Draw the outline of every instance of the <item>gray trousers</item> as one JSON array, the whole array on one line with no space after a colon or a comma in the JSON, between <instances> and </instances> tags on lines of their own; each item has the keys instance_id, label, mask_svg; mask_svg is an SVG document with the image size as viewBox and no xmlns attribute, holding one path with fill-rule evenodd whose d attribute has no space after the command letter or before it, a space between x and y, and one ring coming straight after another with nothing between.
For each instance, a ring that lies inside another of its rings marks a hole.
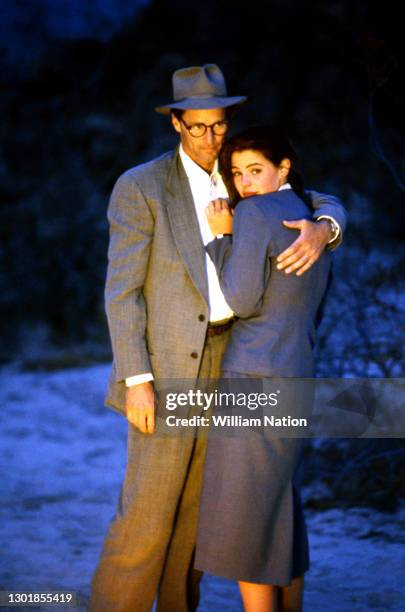
<instances>
[{"instance_id":1,"label":"gray trousers","mask_svg":"<svg viewBox=\"0 0 405 612\"><path fill-rule=\"evenodd\" d=\"M197 609L199 597L199 581L203 573L193 570L200 493L207 440L205 436L176 435L165 437L143 434L129 424L128 437L127 468L116 515L110 525L98 566L93 579L90 606L91 612L149 612L158 593L157 612L189 612ZM219 378L221 362L229 332L207 339L202 358L199 376L203 381Z\"/></svg>"}]
</instances>

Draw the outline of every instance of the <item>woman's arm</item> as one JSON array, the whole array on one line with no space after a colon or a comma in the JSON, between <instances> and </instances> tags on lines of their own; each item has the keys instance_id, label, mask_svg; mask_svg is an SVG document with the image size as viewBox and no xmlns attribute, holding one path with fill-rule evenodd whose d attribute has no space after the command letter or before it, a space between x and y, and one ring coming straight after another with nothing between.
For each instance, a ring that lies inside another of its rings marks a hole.
<instances>
[{"instance_id":1,"label":"woman's arm","mask_svg":"<svg viewBox=\"0 0 405 612\"><path fill-rule=\"evenodd\" d=\"M238 317L245 318L254 315L260 308L270 269L269 256L273 254L269 226L263 214L249 199L240 203L235 211L233 221L233 236L224 236L209 243L206 248L217 270L220 285L227 302Z\"/></svg>"}]
</instances>

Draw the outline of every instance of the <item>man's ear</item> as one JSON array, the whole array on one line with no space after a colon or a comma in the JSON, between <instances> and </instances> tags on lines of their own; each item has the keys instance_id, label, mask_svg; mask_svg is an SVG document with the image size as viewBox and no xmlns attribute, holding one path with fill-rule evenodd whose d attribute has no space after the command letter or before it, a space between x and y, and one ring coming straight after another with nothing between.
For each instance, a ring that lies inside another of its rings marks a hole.
<instances>
[{"instance_id":1,"label":"man's ear","mask_svg":"<svg viewBox=\"0 0 405 612\"><path fill-rule=\"evenodd\" d=\"M176 132L180 133L181 131L181 127L180 122L177 118L172 112L171 115L171 122Z\"/></svg>"}]
</instances>

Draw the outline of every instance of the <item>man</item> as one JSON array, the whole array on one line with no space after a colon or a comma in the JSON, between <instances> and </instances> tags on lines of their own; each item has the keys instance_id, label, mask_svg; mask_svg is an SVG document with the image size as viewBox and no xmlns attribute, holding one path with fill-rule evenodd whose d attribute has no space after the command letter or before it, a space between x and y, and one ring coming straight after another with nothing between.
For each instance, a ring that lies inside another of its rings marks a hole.
<instances>
[{"instance_id":1,"label":"man","mask_svg":"<svg viewBox=\"0 0 405 612\"><path fill-rule=\"evenodd\" d=\"M112 194L108 214L110 225L109 262L106 287L106 303L114 360L107 403L126 415L129 422L127 471L116 516L111 525L93 582L91 611L148 612L157 596L157 612L184 612L197 609L199 573L192 570L199 497L205 450L205 437L159 436L159 419L155 424L155 392L163 379L211 380L219 377L221 359L232 322L232 313L221 292L213 264L205 254L204 245L212 239L204 211L209 201L227 195L216 162L228 125L226 109L241 103L245 97L228 97L223 75L215 64L177 70L173 76L174 102L155 110L170 115L173 126L180 136L180 148L128 171L118 179ZM343 209L334 198L318 195L314 203L318 216L327 217L321 222L299 221L291 225L302 230L300 237L281 257L281 267L301 274L310 266L333 236L339 241L345 218Z\"/></svg>"}]
</instances>

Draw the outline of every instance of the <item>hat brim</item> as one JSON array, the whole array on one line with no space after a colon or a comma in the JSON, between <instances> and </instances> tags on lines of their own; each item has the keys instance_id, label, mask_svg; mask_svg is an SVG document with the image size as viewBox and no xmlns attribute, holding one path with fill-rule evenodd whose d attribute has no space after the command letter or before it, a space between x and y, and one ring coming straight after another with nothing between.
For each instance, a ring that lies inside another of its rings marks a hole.
<instances>
[{"instance_id":1,"label":"hat brim","mask_svg":"<svg viewBox=\"0 0 405 612\"><path fill-rule=\"evenodd\" d=\"M197 97L189 98L169 104L163 106L155 107L155 111L161 114L168 115L172 109L187 110L207 110L219 108L225 108L231 106L240 104L246 101L247 97L245 96L226 97L212 96L207 97Z\"/></svg>"}]
</instances>

